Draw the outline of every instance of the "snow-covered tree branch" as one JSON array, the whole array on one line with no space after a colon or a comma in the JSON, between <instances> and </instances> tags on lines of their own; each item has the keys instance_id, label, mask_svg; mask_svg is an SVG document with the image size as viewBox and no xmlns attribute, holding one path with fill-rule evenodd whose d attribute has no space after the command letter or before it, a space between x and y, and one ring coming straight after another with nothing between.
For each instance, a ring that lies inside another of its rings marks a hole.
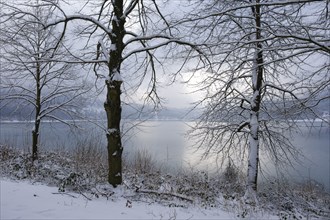
<instances>
[{"instance_id":1,"label":"snow-covered tree branch","mask_svg":"<svg viewBox=\"0 0 330 220\"><path fill-rule=\"evenodd\" d=\"M199 139L199 146L205 148L205 154L219 154L222 161L235 155L247 156L248 169L247 180L247 197L251 199L256 191L260 151L266 151L276 163L291 164L288 157L297 158L297 151L290 141L289 132L294 126L297 119L308 118L312 115L320 117L312 108L329 98L330 77L329 42L329 16L327 12L328 3L324 1L274 1L253 0L249 1L210 1L197 4L190 14L180 19L172 25L178 28L190 28L191 37L198 40L198 44L208 44L207 52L213 64L204 69L201 81L197 88L205 94L205 98L197 104L203 106L205 110L193 134Z\"/></svg>"},{"instance_id":2,"label":"snow-covered tree branch","mask_svg":"<svg viewBox=\"0 0 330 220\"><path fill-rule=\"evenodd\" d=\"M72 62L84 62L93 65L93 70L98 79L105 79L105 86L107 93L104 107L107 117L107 131L112 130L117 132L106 132L108 142L107 146L108 152L109 172L108 179L109 183L116 186L122 183L122 157L123 147L121 141L120 120L121 122L121 96L123 88L122 84L137 88L143 84L148 84L147 88L145 101L154 103L156 109L162 101L157 92L158 76L156 69L156 65L163 65L159 60L155 51L170 45L175 45L190 48L191 53L195 54L198 59L202 60L203 52L198 48L203 45L198 45L173 36L168 29L170 24L166 22L166 17L162 12L162 5L156 1L138 0L125 1L121 0L113 0L111 1L104 1L94 4L88 2L83 6L88 9L86 13L74 13L70 15L63 10L59 4L54 4L59 10L62 16L47 24L44 28L48 29L59 25L63 25L65 29L62 34L63 37L69 30L68 26L72 24L77 24L76 29L77 37L84 42L82 55L72 55L79 58ZM45 0L44 2L50 3L52 1ZM125 79L132 79L126 82Z\"/></svg>"},{"instance_id":3,"label":"snow-covered tree branch","mask_svg":"<svg viewBox=\"0 0 330 220\"><path fill-rule=\"evenodd\" d=\"M0 97L1 103L1 107L8 105L18 105L17 110L25 112L28 105L33 107L31 114L34 121L34 127L32 131L32 160L38 159L40 125L43 119L48 118L58 121L63 122L63 115L72 118L78 117L77 110L82 104L76 102L81 96L89 91L88 85L84 80L79 78L79 74L75 71L71 65L59 62L67 59L68 54L62 43L60 45L58 38L61 34L54 28L44 30L43 25L48 22L55 16L54 9L51 5L47 4L41 5L37 0L36 4L28 4L20 5L21 9L14 5L2 3L0 5L5 13L1 13L1 28L0 32L1 52L2 52L0 69L1 75Z\"/></svg>"}]
</instances>

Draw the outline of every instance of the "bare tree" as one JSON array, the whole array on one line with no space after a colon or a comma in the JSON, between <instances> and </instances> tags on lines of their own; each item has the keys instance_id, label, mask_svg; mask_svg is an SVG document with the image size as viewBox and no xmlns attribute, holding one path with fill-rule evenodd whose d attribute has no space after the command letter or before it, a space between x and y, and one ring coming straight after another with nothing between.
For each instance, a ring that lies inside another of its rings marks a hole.
<instances>
[{"instance_id":1,"label":"bare tree","mask_svg":"<svg viewBox=\"0 0 330 220\"><path fill-rule=\"evenodd\" d=\"M16 110L25 111L32 106L32 111L34 122L34 127L32 131L32 160L38 160L40 124L43 119L48 119L69 124L65 119L73 119L79 107L75 102L77 98L88 91L87 85L80 77L77 71L74 70L72 65L60 63L56 60L66 60L68 55L64 46L58 43L58 38L61 34L54 28L44 30L42 23L46 23L55 17L54 8L50 5L43 7L39 6L38 0L36 3L22 6L18 11L13 5L2 3L0 42L1 42L1 84L0 88L1 92L0 98L2 107L14 102L17 106Z\"/></svg>"},{"instance_id":2,"label":"bare tree","mask_svg":"<svg viewBox=\"0 0 330 220\"><path fill-rule=\"evenodd\" d=\"M195 40L208 45L208 52L212 65L204 69L202 82L197 86L206 96L198 104L206 107L204 113L196 127L193 134L199 137L199 147L205 147L206 155L215 153L224 157L222 158L237 156L241 159L248 155L247 183L246 198L253 199L257 190L257 184L259 165L259 154L262 149L277 165L290 164L299 152L291 142L289 134L291 128L298 128L296 120L304 118L308 114L316 114L313 108L323 100L329 99L330 74L329 45L330 45L329 28L328 1L297 0L287 1L273 1L251 0L249 1L217 1L203 2L199 1L193 12L176 22L177 29L181 27L191 27L191 35Z\"/></svg>"},{"instance_id":3,"label":"bare tree","mask_svg":"<svg viewBox=\"0 0 330 220\"><path fill-rule=\"evenodd\" d=\"M49 23L46 28L52 27L60 24L64 24L64 28L63 37L67 29L67 24L75 20L79 22L79 38L87 40L84 49L85 58L76 56L77 60L71 62L77 62L94 65L94 71L98 79L104 79L107 93L104 107L107 117L107 125L106 134L107 138L108 162L109 169L108 176L108 182L115 187L122 183L122 154L123 150L120 127L121 119L122 102L121 98L123 79L127 77L127 86L136 80L140 86L146 80L148 85L145 99L153 103L157 106L161 102L157 92L157 84L156 63L161 64L156 57L156 49L163 47L178 44L188 48L193 53L199 54L200 52L197 45L187 42L173 36L168 28L168 24L165 17L161 12L159 5L154 1L132 0L128 1L118 0L104 1L97 3L88 1L84 7L88 9L86 13L82 14L67 15L57 4L58 8L62 13L63 18L59 19L52 23ZM95 51L90 50L90 45L97 46Z\"/></svg>"}]
</instances>

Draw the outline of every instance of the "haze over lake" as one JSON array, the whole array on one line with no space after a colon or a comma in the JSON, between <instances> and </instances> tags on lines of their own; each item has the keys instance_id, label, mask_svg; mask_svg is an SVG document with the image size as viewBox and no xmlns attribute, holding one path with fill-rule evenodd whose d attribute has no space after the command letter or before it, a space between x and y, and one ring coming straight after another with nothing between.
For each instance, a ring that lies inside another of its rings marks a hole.
<instances>
[{"instance_id":1,"label":"haze over lake","mask_svg":"<svg viewBox=\"0 0 330 220\"><path fill-rule=\"evenodd\" d=\"M127 130L123 137L124 155L129 157L139 150L147 150L158 164L171 170L172 169L184 168L206 170L213 172L217 170L217 164L215 156L203 160L199 160L203 150L196 150L195 141L185 134L195 122L171 121L147 121L142 123L137 121L123 120L124 131ZM305 156L303 163L294 170L290 169L290 177L299 180L303 180L314 179L318 182L323 184L330 193L330 132L329 125L319 122L315 123L316 128L310 130L302 126L303 135L297 133L294 137L294 142L298 149L301 149ZM77 125L83 129L73 129L63 124L59 123L43 122L41 130L41 151L46 150L54 150L59 149L71 150L79 143L85 142L90 139L102 146L106 149L106 138L102 129L95 125L85 122L77 122ZM1 122L0 131L0 145L9 144L30 151L31 139L31 134L33 123L25 122ZM139 126L127 131L133 124L139 124ZM271 167L269 173L275 174ZM264 164L268 164L267 160Z\"/></svg>"}]
</instances>

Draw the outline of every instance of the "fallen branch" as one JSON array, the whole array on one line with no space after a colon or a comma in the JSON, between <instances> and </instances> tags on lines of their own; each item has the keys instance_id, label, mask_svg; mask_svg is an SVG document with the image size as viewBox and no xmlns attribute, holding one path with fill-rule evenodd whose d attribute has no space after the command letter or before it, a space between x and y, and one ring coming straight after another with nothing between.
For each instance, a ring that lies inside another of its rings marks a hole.
<instances>
[{"instance_id":1,"label":"fallen branch","mask_svg":"<svg viewBox=\"0 0 330 220\"><path fill-rule=\"evenodd\" d=\"M79 190L79 194L80 194L86 198L87 200L91 201L92 199L83 194L81 190Z\"/></svg>"},{"instance_id":2,"label":"fallen branch","mask_svg":"<svg viewBox=\"0 0 330 220\"><path fill-rule=\"evenodd\" d=\"M95 192L91 194L95 195L98 199L99 195L98 194L100 194L100 196L106 197L108 201L109 199L109 197L115 194L113 193L115 192L109 191L111 192L101 192L101 191L96 188L98 187L93 188L98 192L96 194Z\"/></svg>"},{"instance_id":3,"label":"fallen branch","mask_svg":"<svg viewBox=\"0 0 330 220\"><path fill-rule=\"evenodd\" d=\"M68 193L63 192L59 192L55 193L55 192L51 194L54 194L67 195L74 198L78 198L77 197Z\"/></svg>"},{"instance_id":4,"label":"fallen branch","mask_svg":"<svg viewBox=\"0 0 330 220\"><path fill-rule=\"evenodd\" d=\"M138 193L155 194L160 196L163 195L175 197L183 200L186 200L192 203L194 202L192 198L179 194L167 192L161 192L150 190L145 190L137 188L136 191Z\"/></svg>"}]
</instances>

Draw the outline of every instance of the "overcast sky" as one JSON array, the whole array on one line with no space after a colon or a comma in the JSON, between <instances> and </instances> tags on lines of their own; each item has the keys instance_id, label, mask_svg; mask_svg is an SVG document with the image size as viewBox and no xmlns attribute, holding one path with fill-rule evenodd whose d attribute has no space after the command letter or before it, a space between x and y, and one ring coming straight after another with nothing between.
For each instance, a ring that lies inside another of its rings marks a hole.
<instances>
[{"instance_id":1,"label":"overcast sky","mask_svg":"<svg viewBox=\"0 0 330 220\"><path fill-rule=\"evenodd\" d=\"M200 94L192 93L195 89L190 86L185 84L181 82L175 82L169 86L169 81L170 81L167 77L162 74L162 76L158 77L161 86L157 88L157 90L161 98L165 100L162 104L166 107L171 108L186 108L191 106L191 103L196 102L200 98ZM89 9L86 7L83 8L84 4L84 1L76 0L71 0L66 2L70 4L63 4L62 6L65 11L68 15L76 14L80 12L83 13L88 13ZM138 92L130 96L135 102L141 102L141 98L146 93L146 89L144 84L138 91ZM75 39L73 43L75 47L80 48L84 46L84 41L75 37L77 36L72 36L67 38ZM181 10L174 6L177 5L181 2L179 1L171 1L166 10L170 10L171 13L176 10ZM68 25L71 27L71 32L74 25ZM103 96L99 96L100 100L104 98ZM101 79L99 83L104 82ZM90 74L92 78L94 74ZM125 67L125 62L123 64ZM72 33L69 34L72 35Z\"/></svg>"}]
</instances>

